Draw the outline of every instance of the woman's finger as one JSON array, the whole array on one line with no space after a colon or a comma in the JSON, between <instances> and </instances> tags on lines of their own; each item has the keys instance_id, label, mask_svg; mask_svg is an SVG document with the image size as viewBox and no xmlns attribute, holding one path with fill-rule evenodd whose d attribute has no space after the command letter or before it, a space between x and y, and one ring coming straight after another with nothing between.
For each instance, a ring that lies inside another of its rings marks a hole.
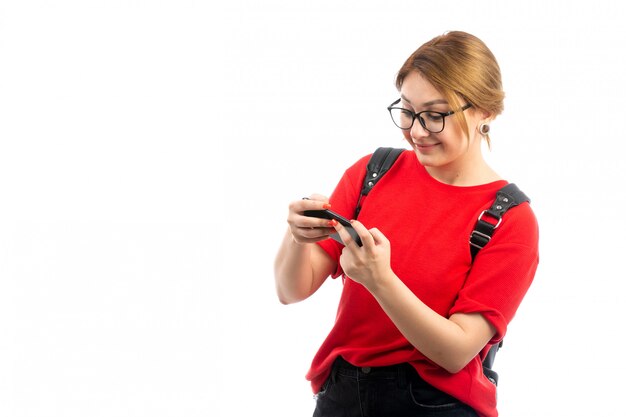
<instances>
[{"instance_id":1,"label":"woman's finger","mask_svg":"<svg viewBox=\"0 0 626 417\"><path fill-rule=\"evenodd\" d=\"M369 230L370 234L372 237L375 244L379 245L388 243L388 240L380 230L376 228L373 228Z\"/></svg>"},{"instance_id":2,"label":"woman's finger","mask_svg":"<svg viewBox=\"0 0 626 417\"><path fill-rule=\"evenodd\" d=\"M354 246L358 247L357 243L355 242L353 238L344 226L340 223L335 220L331 220L330 223L333 224L335 229L339 235L339 236L343 242L345 247L349 247Z\"/></svg>"},{"instance_id":3,"label":"woman's finger","mask_svg":"<svg viewBox=\"0 0 626 417\"><path fill-rule=\"evenodd\" d=\"M357 220L351 220L351 224L352 228L356 231L360 238L362 243L366 247L370 247L375 244L374 240L370 232L362 223Z\"/></svg>"}]
</instances>

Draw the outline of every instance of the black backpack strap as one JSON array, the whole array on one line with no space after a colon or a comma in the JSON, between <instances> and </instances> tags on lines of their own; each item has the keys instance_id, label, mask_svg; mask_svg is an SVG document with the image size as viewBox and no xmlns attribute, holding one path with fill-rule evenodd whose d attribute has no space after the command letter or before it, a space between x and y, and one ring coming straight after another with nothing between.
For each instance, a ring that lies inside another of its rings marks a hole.
<instances>
[{"instance_id":1,"label":"black backpack strap","mask_svg":"<svg viewBox=\"0 0 626 417\"><path fill-rule=\"evenodd\" d=\"M530 202L530 200L516 185L511 183L502 188L497 192L496 197L491 207L480 214L469 239L472 262L479 251L490 241L494 231L500 225L503 216L507 210L524 202ZM498 374L492 368L496 354L504 342L500 341L499 343L492 346L483 360L483 372L488 379L497 386L498 380ZM490 216L495 223L485 220Z\"/></svg>"},{"instance_id":2,"label":"black backpack strap","mask_svg":"<svg viewBox=\"0 0 626 417\"><path fill-rule=\"evenodd\" d=\"M513 183L507 185L498 191L494 202L491 207L480 214L469 239L472 261L477 254L491 239L493 233L502 221L502 217L507 210L524 202L530 202L530 199ZM494 223L486 220L486 217L490 217L496 222Z\"/></svg>"},{"instance_id":3,"label":"black backpack strap","mask_svg":"<svg viewBox=\"0 0 626 417\"><path fill-rule=\"evenodd\" d=\"M363 196L366 196L373 187L391 167L397 159L398 157L405 149L402 148L378 147L372 155L367 165L367 170L364 179L358 202L355 210L355 214L354 218L357 218L361 208L361 201Z\"/></svg>"},{"instance_id":4,"label":"black backpack strap","mask_svg":"<svg viewBox=\"0 0 626 417\"><path fill-rule=\"evenodd\" d=\"M503 340L501 340L498 344L494 344L490 349L487 354L483 360L483 368L490 369L494 366L493 365L497 351L501 348L503 344ZM494 371L491 371L495 374L495 377L496 381L493 383L497 383L497 375Z\"/></svg>"}]
</instances>

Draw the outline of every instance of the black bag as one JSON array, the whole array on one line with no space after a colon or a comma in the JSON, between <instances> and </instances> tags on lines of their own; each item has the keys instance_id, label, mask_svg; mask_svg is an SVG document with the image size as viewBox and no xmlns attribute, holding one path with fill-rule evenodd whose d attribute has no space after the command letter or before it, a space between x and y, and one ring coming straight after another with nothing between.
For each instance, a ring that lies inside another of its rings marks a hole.
<instances>
[{"instance_id":1,"label":"black bag","mask_svg":"<svg viewBox=\"0 0 626 417\"><path fill-rule=\"evenodd\" d=\"M499 190L491 207L480 214L469 238L470 251L473 261L477 254L490 240L493 233L501 223L502 217L507 210L524 202L530 202L529 198L514 184L510 183ZM391 167L398 157L406 149L400 148L381 147L376 149L369 161L355 212L356 219L361 209L362 198L367 195L373 187ZM502 341L492 346L483 360L483 372L496 386L498 381L498 374L492 369L496 353L502 345ZM495 223L485 220L490 217Z\"/></svg>"}]
</instances>

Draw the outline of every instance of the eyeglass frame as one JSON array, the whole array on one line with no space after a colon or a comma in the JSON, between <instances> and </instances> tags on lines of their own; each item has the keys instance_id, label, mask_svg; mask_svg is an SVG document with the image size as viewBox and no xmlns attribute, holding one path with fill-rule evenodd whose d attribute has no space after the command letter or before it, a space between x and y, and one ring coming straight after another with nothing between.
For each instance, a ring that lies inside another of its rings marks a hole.
<instances>
[{"instance_id":1,"label":"eyeglass frame","mask_svg":"<svg viewBox=\"0 0 626 417\"><path fill-rule=\"evenodd\" d=\"M404 130L410 130L414 126L414 122L417 118L421 126L427 131L431 133L439 133L443 131L445 127L445 118L456 113L460 111L464 111L472 107L472 103L468 103L459 109L455 111L443 112L428 110L421 111L417 113L402 107L393 107L401 101L401 97L387 107L393 122L399 129ZM426 127L426 123L421 116L422 113L434 113L440 115L442 118L442 126L441 130L435 132L430 130ZM407 128L403 128L397 125L393 117L392 110L395 109L402 110L412 114L412 120L411 125Z\"/></svg>"}]
</instances>

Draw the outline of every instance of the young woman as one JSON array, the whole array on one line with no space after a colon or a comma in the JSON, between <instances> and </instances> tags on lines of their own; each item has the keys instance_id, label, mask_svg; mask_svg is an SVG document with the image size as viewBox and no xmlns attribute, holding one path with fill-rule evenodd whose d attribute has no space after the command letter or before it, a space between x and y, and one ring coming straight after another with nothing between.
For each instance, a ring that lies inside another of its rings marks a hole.
<instances>
[{"instance_id":1,"label":"young woman","mask_svg":"<svg viewBox=\"0 0 626 417\"><path fill-rule=\"evenodd\" d=\"M472 261L468 239L479 214L490 207L498 190L507 184L482 158L481 140L488 140L489 124L503 109L503 94L499 65L483 41L465 32L448 32L422 45L406 61L397 74L396 84L401 96L388 109L413 151L405 150L363 201L359 217L351 222L363 243L359 247L344 227L335 221L303 216L304 211L328 208L350 219L355 211L369 155L361 158L345 172L330 198L315 194L289 204L288 230L274 262L277 293L281 303L295 303L312 295L328 277L342 277L344 284L335 324L315 356L307 376L317 397L314 416L497 416L495 386L483 373L481 357L504 337L508 325L531 284L538 264L538 226L528 202L508 210L490 241ZM345 246L327 237L338 231Z\"/></svg>"}]
</instances>

